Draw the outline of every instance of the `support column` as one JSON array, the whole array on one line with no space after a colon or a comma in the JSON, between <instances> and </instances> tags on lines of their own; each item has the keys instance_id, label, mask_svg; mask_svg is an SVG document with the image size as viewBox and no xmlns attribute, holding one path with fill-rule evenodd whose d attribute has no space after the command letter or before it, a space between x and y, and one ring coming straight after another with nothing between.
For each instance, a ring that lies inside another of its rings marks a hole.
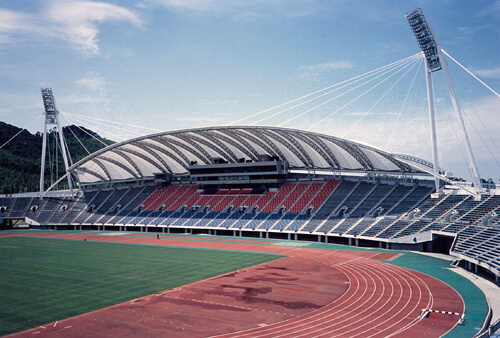
<instances>
[{"instance_id":1,"label":"support column","mask_svg":"<svg viewBox=\"0 0 500 338\"><path fill-rule=\"evenodd\" d=\"M266 238L269 239L269 232L266 232Z\"/></svg>"},{"instance_id":2,"label":"support column","mask_svg":"<svg viewBox=\"0 0 500 338\"><path fill-rule=\"evenodd\" d=\"M348 245L351 246L352 246L352 238L349 238L348 241Z\"/></svg>"},{"instance_id":3,"label":"support column","mask_svg":"<svg viewBox=\"0 0 500 338\"><path fill-rule=\"evenodd\" d=\"M424 57L426 71L425 69L426 78L427 92L428 108L430 124L431 134L432 153L433 161L433 171L435 175L439 175L438 153L437 146L437 141L435 119L434 104L433 93L432 78L430 68L428 63L427 58ZM436 193L439 189L439 178L435 176L434 179L435 183Z\"/></svg>"},{"instance_id":4,"label":"support column","mask_svg":"<svg viewBox=\"0 0 500 338\"><path fill-rule=\"evenodd\" d=\"M291 240L291 233L289 233L287 234L288 240Z\"/></svg>"},{"instance_id":5,"label":"support column","mask_svg":"<svg viewBox=\"0 0 500 338\"><path fill-rule=\"evenodd\" d=\"M318 236L317 242L320 243L322 242L322 237L323 236L319 235Z\"/></svg>"}]
</instances>

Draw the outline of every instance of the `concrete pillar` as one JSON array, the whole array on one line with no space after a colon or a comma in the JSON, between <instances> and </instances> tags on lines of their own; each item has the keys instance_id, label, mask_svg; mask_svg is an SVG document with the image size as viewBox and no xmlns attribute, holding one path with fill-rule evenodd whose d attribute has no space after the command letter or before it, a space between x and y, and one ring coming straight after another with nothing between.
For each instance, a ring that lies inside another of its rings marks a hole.
<instances>
[{"instance_id":1,"label":"concrete pillar","mask_svg":"<svg viewBox=\"0 0 500 338\"><path fill-rule=\"evenodd\" d=\"M380 241L378 246L379 248L383 248L382 242Z\"/></svg>"},{"instance_id":2,"label":"concrete pillar","mask_svg":"<svg viewBox=\"0 0 500 338\"><path fill-rule=\"evenodd\" d=\"M356 247L359 246L359 242L358 238L355 238L355 245Z\"/></svg>"},{"instance_id":3,"label":"concrete pillar","mask_svg":"<svg viewBox=\"0 0 500 338\"><path fill-rule=\"evenodd\" d=\"M57 230L57 226L55 224L54 229L55 230ZM79 227L81 228L81 226ZM82 229L80 229L80 230L81 230Z\"/></svg>"},{"instance_id":4,"label":"concrete pillar","mask_svg":"<svg viewBox=\"0 0 500 338\"><path fill-rule=\"evenodd\" d=\"M170 228L167 228L167 233L170 234Z\"/></svg>"},{"instance_id":5,"label":"concrete pillar","mask_svg":"<svg viewBox=\"0 0 500 338\"><path fill-rule=\"evenodd\" d=\"M217 230L214 229L213 232L213 233L216 237L217 233Z\"/></svg>"},{"instance_id":6,"label":"concrete pillar","mask_svg":"<svg viewBox=\"0 0 500 338\"><path fill-rule=\"evenodd\" d=\"M269 239L269 232L266 232L266 239Z\"/></svg>"},{"instance_id":7,"label":"concrete pillar","mask_svg":"<svg viewBox=\"0 0 500 338\"><path fill-rule=\"evenodd\" d=\"M242 231L239 231L239 237L242 237Z\"/></svg>"},{"instance_id":8,"label":"concrete pillar","mask_svg":"<svg viewBox=\"0 0 500 338\"><path fill-rule=\"evenodd\" d=\"M77 229L75 224L74 227L75 232Z\"/></svg>"},{"instance_id":9,"label":"concrete pillar","mask_svg":"<svg viewBox=\"0 0 500 338\"><path fill-rule=\"evenodd\" d=\"M288 240L291 240L291 233L288 233L287 236L288 236Z\"/></svg>"},{"instance_id":10,"label":"concrete pillar","mask_svg":"<svg viewBox=\"0 0 500 338\"><path fill-rule=\"evenodd\" d=\"M328 243L328 237L326 234L324 237L324 243Z\"/></svg>"},{"instance_id":11,"label":"concrete pillar","mask_svg":"<svg viewBox=\"0 0 500 338\"><path fill-rule=\"evenodd\" d=\"M261 238L263 238L263 233L261 232L259 232L259 238L263 239Z\"/></svg>"},{"instance_id":12,"label":"concrete pillar","mask_svg":"<svg viewBox=\"0 0 500 338\"><path fill-rule=\"evenodd\" d=\"M165 227L162 227L162 233L165 233Z\"/></svg>"},{"instance_id":13,"label":"concrete pillar","mask_svg":"<svg viewBox=\"0 0 500 338\"><path fill-rule=\"evenodd\" d=\"M106 230L106 226L104 224L102 227L103 232L104 231Z\"/></svg>"},{"instance_id":14,"label":"concrete pillar","mask_svg":"<svg viewBox=\"0 0 500 338\"><path fill-rule=\"evenodd\" d=\"M233 237L236 237L236 230L233 230Z\"/></svg>"},{"instance_id":15,"label":"concrete pillar","mask_svg":"<svg viewBox=\"0 0 500 338\"><path fill-rule=\"evenodd\" d=\"M320 243L322 242L322 236L320 235L318 235L318 239L317 242Z\"/></svg>"},{"instance_id":16,"label":"concrete pillar","mask_svg":"<svg viewBox=\"0 0 500 338\"><path fill-rule=\"evenodd\" d=\"M142 234L143 230L143 227L140 227L140 231Z\"/></svg>"},{"instance_id":17,"label":"concrete pillar","mask_svg":"<svg viewBox=\"0 0 500 338\"><path fill-rule=\"evenodd\" d=\"M477 265L478 264L474 264L474 270L477 275L478 270Z\"/></svg>"},{"instance_id":18,"label":"concrete pillar","mask_svg":"<svg viewBox=\"0 0 500 338\"><path fill-rule=\"evenodd\" d=\"M297 241L298 239L298 235L296 232L294 235L294 240Z\"/></svg>"},{"instance_id":19,"label":"concrete pillar","mask_svg":"<svg viewBox=\"0 0 500 338\"><path fill-rule=\"evenodd\" d=\"M349 238L348 241L348 245L350 246L354 245L352 243L352 238Z\"/></svg>"}]
</instances>

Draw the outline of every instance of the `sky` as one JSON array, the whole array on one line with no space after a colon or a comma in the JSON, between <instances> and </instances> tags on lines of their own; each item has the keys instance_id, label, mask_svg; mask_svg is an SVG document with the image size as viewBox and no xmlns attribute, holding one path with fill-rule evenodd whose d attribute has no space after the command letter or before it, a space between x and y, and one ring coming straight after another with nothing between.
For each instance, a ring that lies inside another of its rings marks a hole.
<instances>
[{"instance_id":1,"label":"sky","mask_svg":"<svg viewBox=\"0 0 500 338\"><path fill-rule=\"evenodd\" d=\"M272 111L251 119L241 119L418 53L420 49L404 16L410 10L420 7L432 25L444 50L486 83L493 91L500 92L500 1L438 0L245 0L132 0L98 1L30 0L0 0L0 120L35 132L43 129L42 111L40 87L52 87L64 124L78 123L90 127L101 135L117 141L148 133L196 127L225 125L242 120L238 124L280 125L294 116L292 111L264 120ZM388 94L381 86L342 110L343 103L331 102L282 126L314 131L370 144L393 153L407 153L430 160L431 154L424 71L416 65ZM500 99L448 59L450 70L481 176L500 182ZM442 167L456 176L467 177L467 167L458 133L459 123L455 120L442 72L435 72L434 79L439 157ZM394 83L399 75L384 84Z\"/></svg>"}]
</instances>

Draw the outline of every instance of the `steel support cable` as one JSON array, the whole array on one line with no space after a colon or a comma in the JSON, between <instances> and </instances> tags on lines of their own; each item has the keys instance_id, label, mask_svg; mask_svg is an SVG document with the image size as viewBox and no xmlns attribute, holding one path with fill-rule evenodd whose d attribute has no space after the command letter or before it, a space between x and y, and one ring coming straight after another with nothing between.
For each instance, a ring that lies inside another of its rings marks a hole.
<instances>
[{"instance_id":1,"label":"steel support cable","mask_svg":"<svg viewBox=\"0 0 500 338\"><path fill-rule=\"evenodd\" d=\"M468 163L468 159L461 145L462 143L458 136L457 128L455 127L454 120L450 114L449 108L446 112L452 128L453 130L453 135L458 145L461 152L464 163ZM467 164L467 169L469 173L470 177L474 177L473 173L470 166L468 165ZM438 89L440 93L442 96L446 96L443 92L442 88L437 86L434 86L434 88ZM435 72L436 76L440 77L442 73L440 72ZM442 164L443 163L442 158L439 158L439 162ZM441 80L443 80L442 77Z\"/></svg>"},{"instance_id":2,"label":"steel support cable","mask_svg":"<svg viewBox=\"0 0 500 338\"><path fill-rule=\"evenodd\" d=\"M500 155L500 150L492 137L489 131L484 124L482 120L477 113L477 112L474 106L470 101L469 103L476 116L480 122L486 132L487 133L490 140L495 147L495 148Z\"/></svg>"},{"instance_id":3,"label":"steel support cable","mask_svg":"<svg viewBox=\"0 0 500 338\"><path fill-rule=\"evenodd\" d=\"M488 145L483 138L481 134L477 129L470 118L467 114L465 114L465 118L466 118L468 122L472 127L477 134L481 140L483 144L486 148L497 164L500 168L500 163L491 150ZM498 151L498 148L497 149Z\"/></svg>"},{"instance_id":4,"label":"steel support cable","mask_svg":"<svg viewBox=\"0 0 500 338\"><path fill-rule=\"evenodd\" d=\"M85 119L93 120L111 123L122 125L135 128L140 128L153 131L159 132L163 132L165 130L161 130L147 127L135 125L128 124L120 122L113 121L97 118L88 116L84 116L77 114L65 112L64 114L71 116L84 118Z\"/></svg>"},{"instance_id":5,"label":"steel support cable","mask_svg":"<svg viewBox=\"0 0 500 338\"><path fill-rule=\"evenodd\" d=\"M85 150L87 153L88 154L90 155L90 152L89 151L81 141L72 130L69 126L68 128L71 133L79 143Z\"/></svg>"},{"instance_id":6,"label":"steel support cable","mask_svg":"<svg viewBox=\"0 0 500 338\"><path fill-rule=\"evenodd\" d=\"M330 89L345 83L353 80L384 69L392 66L399 63L404 62L409 59L413 58L417 55L422 53L420 51L419 53L400 60L394 62L376 69L357 76L352 78L330 86L324 88L295 99L289 101L267 109L253 114L229 123L226 125L232 125L240 122L260 115L273 110L303 99Z\"/></svg>"},{"instance_id":7,"label":"steel support cable","mask_svg":"<svg viewBox=\"0 0 500 338\"><path fill-rule=\"evenodd\" d=\"M386 143L384 149L388 149L388 146L393 136L394 132L398 125L404 108L411 91L413 88L414 83L419 72L421 67L421 65L424 59L423 55L418 66L418 67L414 75L413 79L411 83L408 91L401 107L400 111L399 111L397 119L393 129L390 134Z\"/></svg>"},{"instance_id":8,"label":"steel support cable","mask_svg":"<svg viewBox=\"0 0 500 338\"><path fill-rule=\"evenodd\" d=\"M79 122L75 121L68 117L63 115L68 121L72 123L79 129L96 140L102 144L107 147L108 145L91 134L84 129L77 125L78 123Z\"/></svg>"},{"instance_id":9,"label":"steel support cable","mask_svg":"<svg viewBox=\"0 0 500 338\"><path fill-rule=\"evenodd\" d=\"M380 72L380 71L372 74L361 77L354 81L347 83L342 86L326 92L310 99L299 103L293 106L277 112L273 114L255 122L249 124L254 125L262 122L266 120L291 110L298 107L327 95L354 84L376 74ZM411 62L409 61L405 61L391 67L391 70L396 68L402 64L405 64L405 62ZM340 97L349 92L348 90L340 95L333 99ZM342 83L348 82L347 80ZM390 68L386 67L385 69ZM341 83L336 85L343 84Z\"/></svg>"},{"instance_id":10,"label":"steel support cable","mask_svg":"<svg viewBox=\"0 0 500 338\"><path fill-rule=\"evenodd\" d=\"M74 121L83 125L90 129L94 129L101 132L107 133L112 136L119 140L124 140L127 139L123 137L112 133L107 130L102 129L94 125L90 125L85 122L80 121L79 123L78 121L78 119L70 118L66 116L66 120L67 118L69 122L75 123ZM105 144L105 143L101 141L101 143ZM93 137L96 139L98 138ZM87 134L91 135L88 133L87 133Z\"/></svg>"},{"instance_id":11,"label":"steel support cable","mask_svg":"<svg viewBox=\"0 0 500 338\"><path fill-rule=\"evenodd\" d=\"M411 66L394 84L376 101L365 113L361 115L358 119L341 137L344 138L353 128L357 126L360 121L369 114L372 109L385 98L385 97L408 73L410 71L419 63L421 63L422 59L419 61L420 60L415 61Z\"/></svg>"},{"instance_id":12,"label":"steel support cable","mask_svg":"<svg viewBox=\"0 0 500 338\"><path fill-rule=\"evenodd\" d=\"M441 50L442 52L458 65L462 68L468 73L472 76L483 85L492 92L498 97L500 98L500 94L495 91L486 84L470 71L464 66L456 60L450 55L445 51L442 48Z\"/></svg>"},{"instance_id":13,"label":"steel support cable","mask_svg":"<svg viewBox=\"0 0 500 338\"><path fill-rule=\"evenodd\" d=\"M42 114L38 116L27 125L26 128L21 128L21 130L13 136L3 144L0 146L0 150L2 148L15 138L21 133L25 130L32 124L36 121L42 116L45 114Z\"/></svg>"},{"instance_id":14,"label":"steel support cable","mask_svg":"<svg viewBox=\"0 0 500 338\"><path fill-rule=\"evenodd\" d=\"M309 109L283 122L278 125L278 126L282 126L287 123L316 109L340 97L373 81L380 77L389 73L395 69L397 69L396 68L385 71L384 73L383 73L369 80L364 82L357 86L350 89L345 92L325 101L324 102ZM400 70L406 68L406 66L411 63L405 63Z\"/></svg>"},{"instance_id":15,"label":"steel support cable","mask_svg":"<svg viewBox=\"0 0 500 338\"><path fill-rule=\"evenodd\" d=\"M106 123L94 121L94 123L96 123L100 125L105 125L103 126L112 128L129 133L134 133L140 136L142 136L146 135L146 134L132 130L130 130L115 126L106 124ZM87 119L86 117L82 117L78 115L77 116L73 115L72 118L79 120L84 120L87 124ZM90 128L99 128L94 124L89 123L88 125L92 127ZM126 139L127 138L121 137L118 138ZM103 130L108 133L110 132L105 130ZM112 135L115 136L116 138L116 135Z\"/></svg>"},{"instance_id":16,"label":"steel support cable","mask_svg":"<svg viewBox=\"0 0 500 338\"><path fill-rule=\"evenodd\" d=\"M388 77L373 86L358 96L341 107L318 122L309 127L307 130L310 130L319 124L323 122L328 119L335 114L357 100L389 79L407 67L408 67L409 63L403 66L398 70ZM311 111L332 101L332 99L326 101L321 104L310 109L280 124L280 126L308 113ZM384 75L394 70L390 70L385 72L370 80L365 82L364 83L353 88L344 94L345 94L366 84L371 82Z\"/></svg>"},{"instance_id":17,"label":"steel support cable","mask_svg":"<svg viewBox=\"0 0 500 338\"><path fill-rule=\"evenodd\" d=\"M370 88L358 96L341 107L318 122L309 127L307 130L310 130L317 126L317 125L322 123L326 120L330 118L338 112L348 106L376 88L383 83L388 80L407 67L409 66L407 65L404 66L391 75L375 85Z\"/></svg>"}]
</instances>

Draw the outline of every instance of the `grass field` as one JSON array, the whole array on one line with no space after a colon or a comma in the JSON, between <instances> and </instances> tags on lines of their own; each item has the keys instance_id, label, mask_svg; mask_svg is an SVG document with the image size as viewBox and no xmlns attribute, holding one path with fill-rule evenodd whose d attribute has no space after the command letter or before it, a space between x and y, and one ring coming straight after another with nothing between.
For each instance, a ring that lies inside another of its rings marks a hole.
<instances>
[{"instance_id":1,"label":"grass field","mask_svg":"<svg viewBox=\"0 0 500 338\"><path fill-rule=\"evenodd\" d=\"M94 242L15 237L0 238L0 336L105 307L132 299L250 266L273 260L280 257L276 255L213 250L188 249L167 247Z\"/></svg>"}]
</instances>

